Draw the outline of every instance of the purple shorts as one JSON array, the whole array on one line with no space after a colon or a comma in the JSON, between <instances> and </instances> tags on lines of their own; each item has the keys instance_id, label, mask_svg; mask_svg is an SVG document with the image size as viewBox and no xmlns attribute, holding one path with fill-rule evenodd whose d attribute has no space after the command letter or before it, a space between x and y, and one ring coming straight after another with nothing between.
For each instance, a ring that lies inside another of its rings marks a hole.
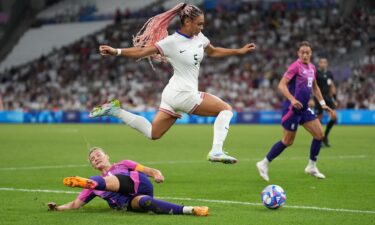
<instances>
[{"instance_id":1,"label":"purple shorts","mask_svg":"<svg viewBox=\"0 0 375 225\"><path fill-rule=\"evenodd\" d=\"M139 178L140 182L139 186L138 191L135 195L147 195L153 197L153 186L151 182L147 176L143 173L139 173Z\"/></svg>"},{"instance_id":2,"label":"purple shorts","mask_svg":"<svg viewBox=\"0 0 375 225\"><path fill-rule=\"evenodd\" d=\"M284 128L289 131L297 131L298 125L301 124L301 125L305 123L313 120L317 118L314 112L309 108L301 110L297 110L295 109L291 106L289 106L289 107L283 110L281 123Z\"/></svg>"},{"instance_id":3,"label":"purple shorts","mask_svg":"<svg viewBox=\"0 0 375 225\"><path fill-rule=\"evenodd\" d=\"M137 183L138 187L137 192L133 193L125 193L105 191L101 191L95 190L90 195L81 200L87 203L91 200L96 196L98 196L106 201L111 208L121 210L123 209L132 210L131 203L134 198L139 195L147 195L153 197L153 186L148 177L144 174L140 172L136 172L132 171L132 173L137 173ZM129 176L131 174L129 173L118 174L116 175ZM92 190L85 189L87 192ZM126 182L128 180L122 180ZM133 189L134 187L132 183ZM120 181L121 184L121 180Z\"/></svg>"},{"instance_id":4,"label":"purple shorts","mask_svg":"<svg viewBox=\"0 0 375 225\"><path fill-rule=\"evenodd\" d=\"M110 207L116 209L121 209L125 208L130 211L134 210L131 206L132 199L133 200L136 196L143 195L147 195L153 197L154 195L153 190L153 186L147 175L144 174L140 172L138 172L139 176L139 184L138 191L130 196L131 195L126 195L119 193L112 193L117 196L117 201L113 201L110 199L106 199Z\"/></svg>"}]
</instances>

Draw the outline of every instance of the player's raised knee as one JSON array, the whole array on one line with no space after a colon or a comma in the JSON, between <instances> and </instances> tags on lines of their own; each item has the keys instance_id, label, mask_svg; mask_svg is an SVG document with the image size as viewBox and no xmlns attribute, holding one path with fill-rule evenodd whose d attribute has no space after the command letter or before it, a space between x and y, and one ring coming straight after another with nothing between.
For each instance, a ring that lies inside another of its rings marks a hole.
<instances>
[{"instance_id":1,"label":"player's raised knee","mask_svg":"<svg viewBox=\"0 0 375 225\"><path fill-rule=\"evenodd\" d=\"M222 111L227 110L232 112L233 109L232 108L229 104L225 103Z\"/></svg>"},{"instance_id":2,"label":"player's raised knee","mask_svg":"<svg viewBox=\"0 0 375 225\"><path fill-rule=\"evenodd\" d=\"M161 135L153 135L151 138L151 140L157 140L161 138Z\"/></svg>"},{"instance_id":3,"label":"player's raised knee","mask_svg":"<svg viewBox=\"0 0 375 225\"><path fill-rule=\"evenodd\" d=\"M163 133L153 132L152 131L151 140L156 140L160 139L163 135Z\"/></svg>"}]
</instances>

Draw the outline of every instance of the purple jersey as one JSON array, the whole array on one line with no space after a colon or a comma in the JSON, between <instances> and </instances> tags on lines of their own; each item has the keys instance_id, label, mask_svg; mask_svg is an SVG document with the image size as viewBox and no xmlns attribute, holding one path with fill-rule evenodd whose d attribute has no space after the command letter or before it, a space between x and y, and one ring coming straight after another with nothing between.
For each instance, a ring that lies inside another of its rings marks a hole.
<instances>
[{"instance_id":1,"label":"purple jersey","mask_svg":"<svg viewBox=\"0 0 375 225\"><path fill-rule=\"evenodd\" d=\"M288 67L288 69L283 76L289 80L288 87L289 91L298 101L302 103L303 107L301 111L308 109L308 103L312 90L313 83L316 78L316 69L314 65L310 63L308 65L303 63L300 59L298 59ZM289 108L290 104L290 100L284 101L284 109Z\"/></svg>"},{"instance_id":2,"label":"purple jersey","mask_svg":"<svg viewBox=\"0 0 375 225\"><path fill-rule=\"evenodd\" d=\"M289 69L285 72L284 77L289 80L288 87L289 92L303 105L302 109L298 110L292 106L289 100L286 100L283 105L282 120L281 122L283 127L287 130L292 131L297 131L298 125L303 124L312 120L316 119L314 112L308 108L308 104L312 90L313 83L316 78L316 69L314 65L310 63L307 65L303 63L298 59L287 68Z\"/></svg>"},{"instance_id":3,"label":"purple jersey","mask_svg":"<svg viewBox=\"0 0 375 225\"><path fill-rule=\"evenodd\" d=\"M120 174L125 175L130 177L134 183L134 193L130 193L129 196L120 193L114 192L95 190L84 189L79 195L78 199L86 203L87 203L97 196L107 201L108 204L111 208L122 209L127 207L133 197L139 194L149 195L153 196L153 188L151 183L146 175L142 173L135 170L138 164L139 163L129 160L123 160L118 163L114 163L107 172L102 174L102 177Z\"/></svg>"},{"instance_id":4,"label":"purple jersey","mask_svg":"<svg viewBox=\"0 0 375 225\"><path fill-rule=\"evenodd\" d=\"M115 174L121 174L129 172L135 170L138 164L138 163L131 160L123 160L117 163L114 163L110 168L107 173L103 173L102 176L112 175Z\"/></svg>"}]
</instances>

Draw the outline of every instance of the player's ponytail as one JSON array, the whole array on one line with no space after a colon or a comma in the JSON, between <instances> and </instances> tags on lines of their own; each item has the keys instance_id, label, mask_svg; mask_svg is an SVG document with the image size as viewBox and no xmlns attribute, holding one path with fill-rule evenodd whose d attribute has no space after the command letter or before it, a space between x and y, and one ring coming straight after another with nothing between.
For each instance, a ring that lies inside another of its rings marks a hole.
<instances>
[{"instance_id":1,"label":"player's ponytail","mask_svg":"<svg viewBox=\"0 0 375 225\"><path fill-rule=\"evenodd\" d=\"M159 41L163 39L168 36L168 29L167 31L169 25L176 15L179 15L182 25L186 18L193 19L203 13L199 8L193 5L188 5L185 3L180 3L171 9L163 13L157 15L149 19L143 26L140 30L133 38L133 45L136 47L143 47L152 46ZM150 57L157 60L166 60L159 54L154 55ZM151 60L150 62L152 67Z\"/></svg>"},{"instance_id":2,"label":"player's ponytail","mask_svg":"<svg viewBox=\"0 0 375 225\"><path fill-rule=\"evenodd\" d=\"M143 26L140 30L133 38L133 45L136 47L140 47L153 46L157 42L168 36L168 31L167 29L170 23L174 18L186 5L185 3L180 3L171 9L163 13L157 15L149 19Z\"/></svg>"}]
</instances>

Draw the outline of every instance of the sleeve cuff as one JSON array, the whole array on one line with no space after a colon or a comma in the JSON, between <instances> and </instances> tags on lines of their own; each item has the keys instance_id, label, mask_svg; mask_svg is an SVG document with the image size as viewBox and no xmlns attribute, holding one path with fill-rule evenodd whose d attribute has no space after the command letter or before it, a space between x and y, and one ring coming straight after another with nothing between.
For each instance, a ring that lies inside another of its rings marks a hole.
<instances>
[{"instance_id":1,"label":"sleeve cuff","mask_svg":"<svg viewBox=\"0 0 375 225\"><path fill-rule=\"evenodd\" d=\"M138 164L135 169L136 171L143 172L144 170L144 166L140 164Z\"/></svg>"}]
</instances>

